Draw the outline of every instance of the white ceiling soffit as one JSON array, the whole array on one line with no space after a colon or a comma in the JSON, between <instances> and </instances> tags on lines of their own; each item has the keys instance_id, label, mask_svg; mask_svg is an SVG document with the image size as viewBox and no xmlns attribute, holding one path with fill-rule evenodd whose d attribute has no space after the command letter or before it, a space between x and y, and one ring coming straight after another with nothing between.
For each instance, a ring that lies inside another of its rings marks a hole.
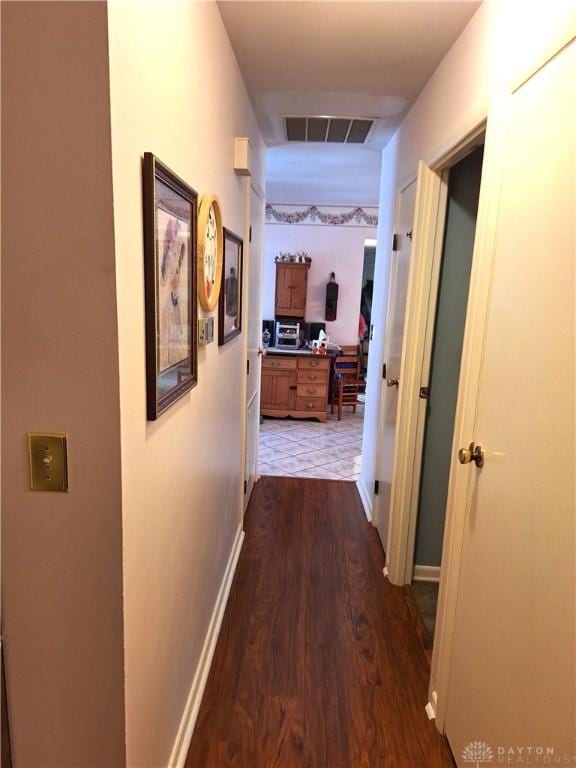
<instances>
[{"instance_id":1,"label":"white ceiling soffit","mask_svg":"<svg viewBox=\"0 0 576 768\"><path fill-rule=\"evenodd\" d=\"M286 143L284 116L372 117L377 119L364 145L381 149L396 129L405 113L479 6L479 0L302 0L219 0L218 5L256 112L263 136L269 147Z\"/></svg>"},{"instance_id":2,"label":"white ceiling soffit","mask_svg":"<svg viewBox=\"0 0 576 768\"><path fill-rule=\"evenodd\" d=\"M351 205L378 205L381 161L382 154L380 150L357 144L353 145L322 143L305 145L292 142L282 146L270 147L267 151L267 171L266 194L267 200L272 203Z\"/></svg>"}]
</instances>

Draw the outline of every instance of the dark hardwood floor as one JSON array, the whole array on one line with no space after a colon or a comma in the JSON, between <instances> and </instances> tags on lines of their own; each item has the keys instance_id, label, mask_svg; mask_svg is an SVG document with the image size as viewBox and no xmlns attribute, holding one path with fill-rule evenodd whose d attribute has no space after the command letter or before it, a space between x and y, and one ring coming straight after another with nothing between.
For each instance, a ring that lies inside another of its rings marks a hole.
<instances>
[{"instance_id":1,"label":"dark hardwood floor","mask_svg":"<svg viewBox=\"0 0 576 768\"><path fill-rule=\"evenodd\" d=\"M384 557L375 528L367 523L354 483L295 478L263 477L256 485L246 518L246 536L185 767L240 766L249 768L448 768L454 765L447 745L425 713L429 665L404 589L391 586L383 576Z\"/></svg>"}]
</instances>

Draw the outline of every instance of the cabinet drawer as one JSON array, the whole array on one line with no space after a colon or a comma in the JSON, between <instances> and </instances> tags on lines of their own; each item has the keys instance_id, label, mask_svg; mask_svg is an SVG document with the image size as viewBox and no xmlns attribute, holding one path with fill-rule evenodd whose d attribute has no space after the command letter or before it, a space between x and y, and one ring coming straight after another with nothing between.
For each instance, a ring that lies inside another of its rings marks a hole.
<instances>
[{"instance_id":1,"label":"cabinet drawer","mask_svg":"<svg viewBox=\"0 0 576 768\"><path fill-rule=\"evenodd\" d=\"M297 397L296 400L295 410L304 412L308 411L313 412L326 412L327 404L326 397L312 398L314 397L306 398Z\"/></svg>"},{"instance_id":2,"label":"cabinet drawer","mask_svg":"<svg viewBox=\"0 0 576 768\"><path fill-rule=\"evenodd\" d=\"M315 356L300 358L298 361L298 366L300 370L329 370L330 366L330 361L327 357Z\"/></svg>"},{"instance_id":3,"label":"cabinet drawer","mask_svg":"<svg viewBox=\"0 0 576 768\"><path fill-rule=\"evenodd\" d=\"M285 357L264 356L262 360L262 367L270 369L291 369L293 370L297 368L297 358Z\"/></svg>"},{"instance_id":4,"label":"cabinet drawer","mask_svg":"<svg viewBox=\"0 0 576 768\"><path fill-rule=\"evenodd\" d=\"M301 383L299 380L297 387L297 398L318 398L322 397L325 401L327 394L328 387L327 383L314 384L312 383Z\"/></svg>"},{"instance_id":5,"label":"cabinet drawer","mask_svg":"<svg viewBox=\"0 0 576 768\"><path fill-rule=\"evenodd\" d=\"M298 373L298 384L304 384L308 383L313 384L327 384L329 379L329 371L320 369L321 370L309 369L304 370L299 368Z\"/></svg>"}]
</instances>

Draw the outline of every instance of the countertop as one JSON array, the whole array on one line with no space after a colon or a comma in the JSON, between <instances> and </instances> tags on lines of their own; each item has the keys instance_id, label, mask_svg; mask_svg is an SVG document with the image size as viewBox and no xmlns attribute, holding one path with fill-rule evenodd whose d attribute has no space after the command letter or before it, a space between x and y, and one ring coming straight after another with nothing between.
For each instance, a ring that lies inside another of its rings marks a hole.
<instances>
[{"instance_id":1,"label":"countertop","mask_svg":"<svg viewBox=\"0 0 576 768\"><path fill-rule=\"evenodd\" d=\"M338 354L339 350L330 350L325 354L315 353L307 349L295 349L272 347L266 347L266 354L275 355L289 355L323 357L328 357L332 355Z\"/></svg>"},{"instance_id":2,"label":"countertop","mask_svg":"<svg viewBox=\"0 0 576 768\"><path fill-rule=\"evenodd\" d=\"M314 353L307 349L292 349L272 347L266 347L266 354L275 355L287 355L310 356L319 356L318 353Z\"/></svg>"}]
</instances>

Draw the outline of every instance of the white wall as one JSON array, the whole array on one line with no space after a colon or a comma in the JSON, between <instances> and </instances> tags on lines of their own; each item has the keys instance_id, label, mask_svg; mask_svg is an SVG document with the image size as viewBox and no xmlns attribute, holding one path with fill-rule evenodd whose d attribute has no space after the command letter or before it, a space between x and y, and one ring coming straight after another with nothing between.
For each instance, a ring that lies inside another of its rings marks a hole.
<instances>
[{"instance_id":1,"label":"white wall","mask_svg":"<svg viewBox=\"0 0 576 768\"><path fill-rule=\"evenodd\" d=\"M379 415L374 410L379 407L385 320L393 216L398 190L416 176L418 161L436 159L461 136L488 114L489 106L497 101L499 93L540 59L543 51L553 48L553 41L574 34L576 10L570 0L558 0L552 3L541 0L485 0L439 66L405 118L394 138L383 151L380 211L379 246L377 250L375 294L373 306L374 318L381 318L376 329L380 340L372 344L369 363L367 389L367 410L364 427L364 458L360 483L372 494L374 479L379 475L374 460Z\"/></svg>"},{"instance_id":2,"label":"white wall","mask_svg":"<svg viewBox=\"0 0 576 768\"><path fill-rule=\"evenodd\" d=\"M306 322L324 322L325 302L325 288L331 272L335 272L339 290L337 321L326 323L331 342L343 344L357 344L365 240L376 238L376 227L371 226L300 224L283 224L267 223L265 229L265 256L263 280L263 319L274 319L275 281L276 272L274 259L280 251L287 252L306 251L312 259L308 280ZM378 213L376 209L365 209L372 214ZM330 211L330 207L322 206L322 211ZM283 206L274 206L281 210Z\"/></svg>"},{"instance_id":3,"label":"white wall","mask_svg":"<svg viewBox=\"0 0 576 768\"><path fill-rule=\"evenodd\" d=\"M200 193L217 193L220 197L225 225L245 238L245 182L233 172L233 137L250 136L257 168L263 168L263 148L246 91L215 3L195 3L184 0L144 3L139 0L115 0L109 4L110 64L119 336L124 559L125 696L128 765L140 767L167 765L177 734L222 579L241 520L242 480L241 476L243 385L245 374L245 333L220 349L216 342L199 350L198 384L155 422L146 422L144 307L141 178L141 156L146 150L154 153ZM259 170L257 181L263 189L263 177Z\"/></svg>"}]
</instances>

